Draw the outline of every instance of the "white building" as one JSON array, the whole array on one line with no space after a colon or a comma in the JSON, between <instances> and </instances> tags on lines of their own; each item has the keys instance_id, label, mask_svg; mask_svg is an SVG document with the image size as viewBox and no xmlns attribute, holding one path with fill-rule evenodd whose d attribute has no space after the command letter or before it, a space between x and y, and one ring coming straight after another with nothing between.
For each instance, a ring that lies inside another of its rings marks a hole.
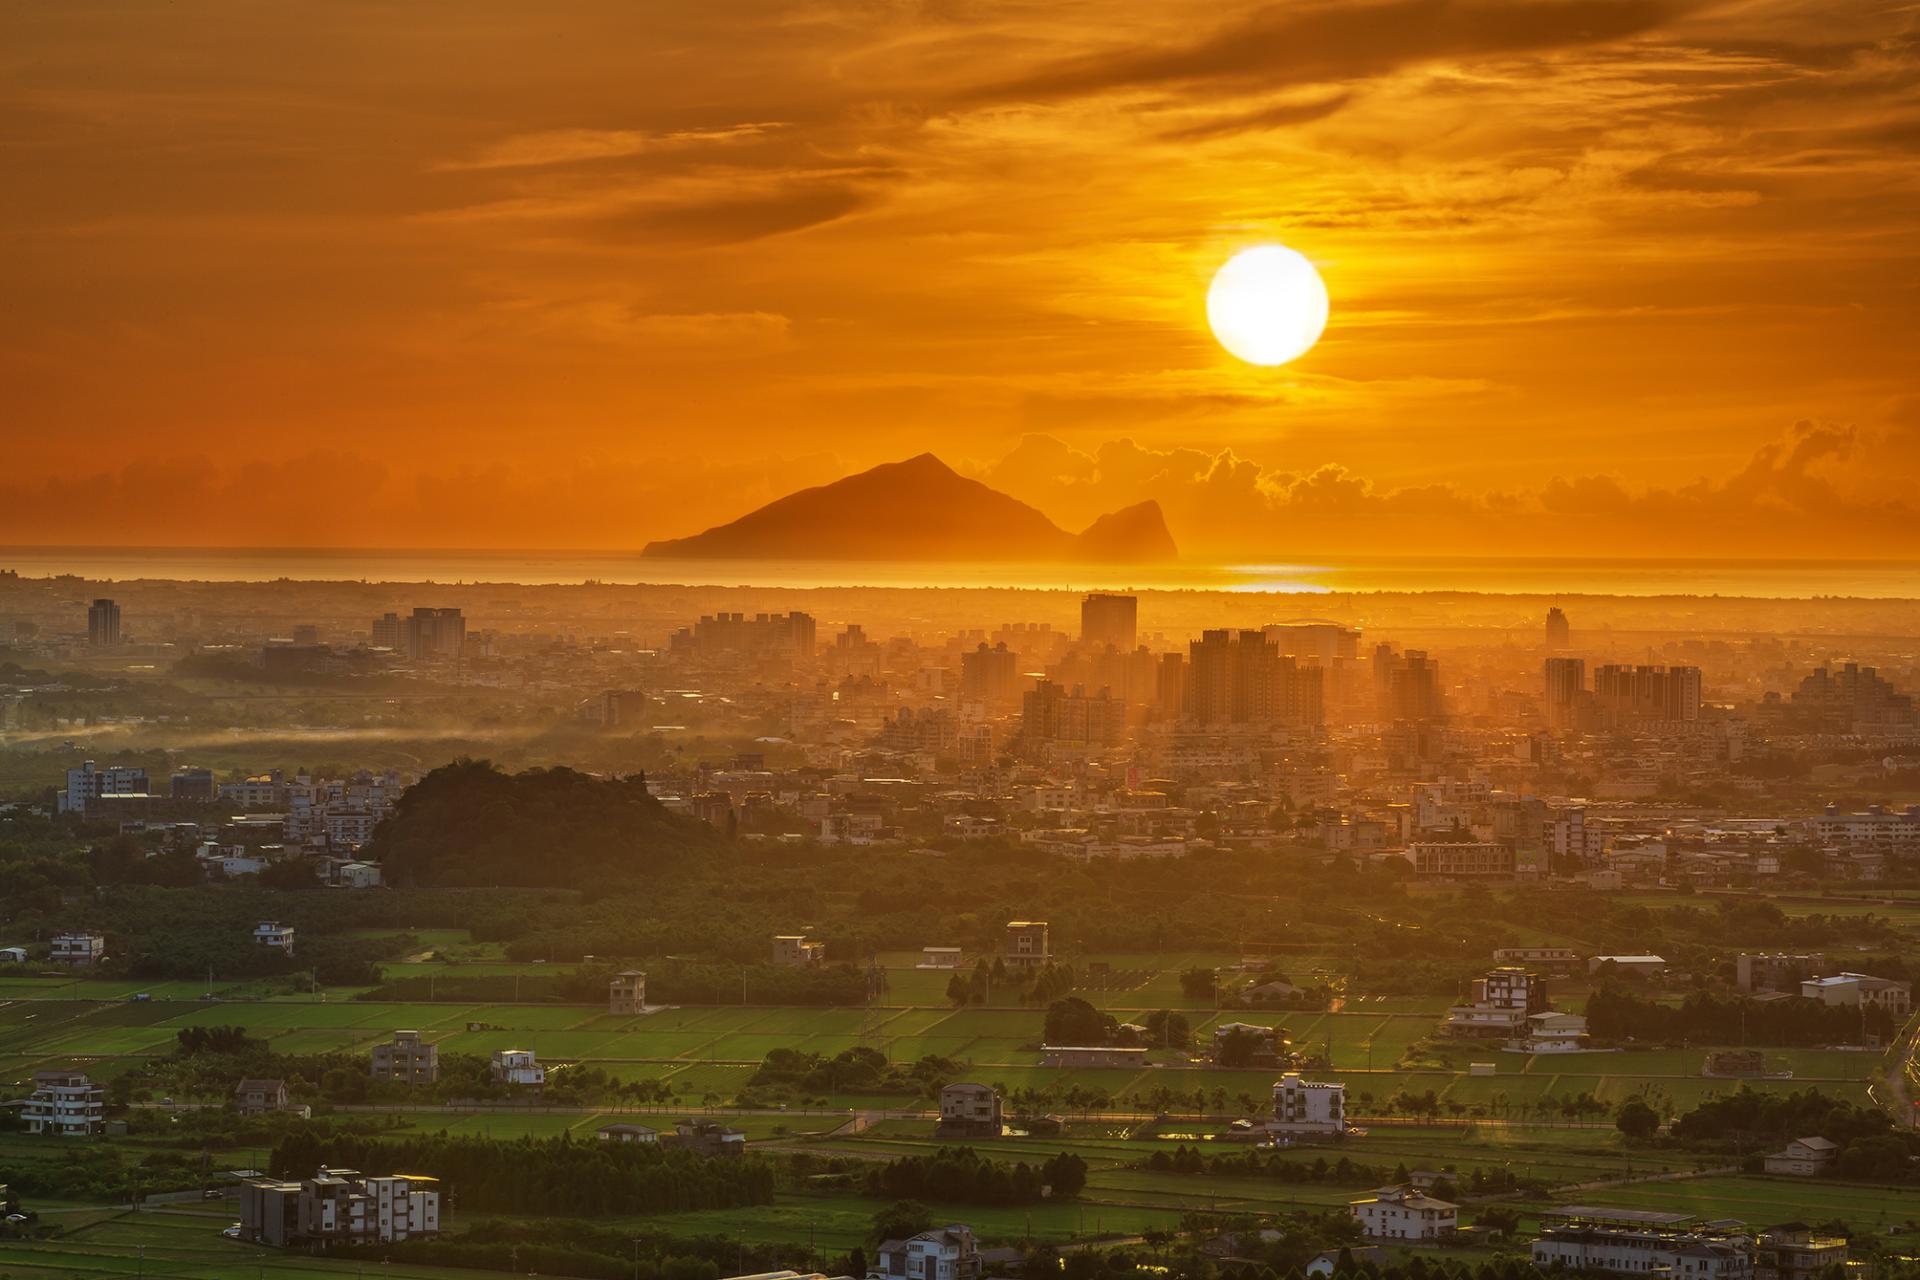
<instances>
[{"instance_id":1,"label":"white building","mask_svg":"<svg viewBox=\"0 0 1920 1280\"><path fill-rule=\"evenodd\" d=\"M313 1178L298 1183L254 1178L239 1186L239 1215L244 1239L276 1247L398 1242L415 1236L436 1234L441 1229L438 1180L414 1175L364 1176L353 1170L321 1168Z\"/></svg>"},{"instance_id":2,"label":"white building","mask_svg":"<svg viewBox=\"0 0 1920 1280\"><path fill-rule=\"evenodd\" d=\"M1588 974L1597 973L1604 965L1613 964L1617 971L1648 976L1657 976L1665 971L1667 963L1662 956L1648 954L1632 955L1598 955L1588 958Z\"/></svg>"},{"instance_id":3,"label":"white building","mask_svg":"<svg viewBox=\"0 0 1920 1280\"><path fill-rule=\"evenodd\" d=\"M106 941L103 935L81 932L58 934L51 941L50 959L56 963L72 965L92 965L104 958Z\"/></svg>"},{"instance_id":4,"label":"white building","mask_svg":"<svg viewBox=\"0 0 1920 1280\"><path fill-rule=\"evenodd\" d=\"M1911 1001L1911 983L1849 972L1834 975L1802 981L1800 987L1801 997L1818 1000L1829 1006L1861 1006L1884 1009L1896 1018L1902 1017L1908 1013Z\"/></svg>"},{"instance_id":5,"label":"white building","mask_svg":"<svg viewBox=\"0 0 1920 1280\"><path fill-rule=\"evenodd\" d=\"M1546 985L1536 974L1515 966L1500 966L1472 983L1469 1003L1450 1008L1442 1030L1452 1037L1514 1041L1526 1037L1530 1015L1547 1010Z\"/></svg>"},{"instance_id":6,"label":"white building","mask_svg":"<svg viewBox=\"0 0 1920 1280\"><path fill-rule=\"evenodd\" d=\"M519 1049L494 1050L490 1071L494 1081L512 1086L543 1087L545 1080L546 1069L537 1062L535 1051Z\"/></svg>"},{"instance_id":7,"label":"white building","mask_svg":"<svg viewBox=\"0 0 1920 1280\"><path fill-rule=\"evenodd\" d=\"M149 795L149 775L143 767L110 767L100 770L92 760L86 760L81 768L66 770L66 787L57 799L59 812L84 812L91 803L104 796Z\"/></svg>"},{"instance_id":8,"label":"white building","mask_svg":"<svg viewBox=\"0 0 1920 1280\"><path fill-rule=\"evenodd\" d=\"M1449 1235L1457 1228L1457 1206L1410 1187L1400 1186L1378 1189L1370 1196L1350 1202L1350 1213L1360 1223L1363 1234L1370 1238L1418 1241L1436 1241Z\"/></svg>"},{"instance_id":9,"label":"white building","mask_svg":"<svg viewBox=\"0 0 1920 1280\"><path fill-rule=\"evenodd\" d=\"M905 1240L884 1241L878 1248L878 1273L889 1280L975 1280L981 1272L981 1259L970 1228L962 1225L951 1225L918 1234Z\"/></svg>"},{"instance_id":10,"label":"white building","mask_svg":"<svg viewBox=\"0 0 1920 1280\"><path fill-rule=\"evenodd\" d=\"M254 944L278 951L288 956L293 955L295 930L290 926L285 926L275 922L268 921L259 923L251 934Z\"/></svg>"},{"instance_id":11,"label":"white building","mask_svg":"<svg viewBox=\"0 0 1920 1280\"><path fill-rule=\"evenodd\" d=\"M1874 805L1863 812L1841 813L1836 806L1830 806L1810 823L1815 839L1824 846L1887 851L1920 849L1920 805L1911 805L1900 811L1889 811L1884 806Z\"/></svg>"},{"instance_id":12,"label":"white building","mask_svg":"<svg viewBox=\"0 0 1920 1280\"><path fill-rule=\"evenodd\" d=\"M1689 1214L1573 1205L1542 1213L1542 1233L1531 1245L1532 1262L1541 1270L1596 1271L1624 1275L1660 1274L1675 1280L1751 1280L1754 1269L1753 1240L1743 1232L1704 1224Z\"/></svg>"},{"instance_id":13,"label":"white building","mask_svg":"<svg viewBox=\"0 0 1920 1280\"><path fill-rule=\"evenodd\" d=\"M1346 1132L1343 1084L1305 1081L1298 1072L1287 1072L1273 1087L1273 1117L1266 1127L1274 1133L1342 1135Z\"/></svg>"},{"instance_id":14,"label":"white building","mask_svg":"<svg viewBox=\"0 0 1920 1280\"><path fill-rule=\"evenodd\" d=\"M105 1090L82 1073L65 1071L36 1072L33 1078L35 1090L24 1102L23 1117L28 1133L64 1136L87 1136L101 1132L104 1127Z\"/></svg>"},{"instance_id":15,"label":"white building","mask_svg":"<svg viewBox=\"0 0 1920 1280\"><path fill-rule=\"evenodd\" d=\"M1581 1051L1587 1047L1587 1022L1583 1015L1549 1010L1529 1015L1522 1039L1513 1047L1528 1053L1560 1053Z\"/></svg>"},{"instance_id":16,"label":"white building","mask_svg":"<svg viewBox=\"0 0 1920 1280\"><path fill-rule=\"evenodd\" d=\"M1826 1172L1838 1154L1838 1145L1823 1137L1812 1136L1791 1141L1784 1149L1764 1156L1764 1168L1767 1173L1797 1176L1813 1176Z\"/></svg>"}]
</instances>

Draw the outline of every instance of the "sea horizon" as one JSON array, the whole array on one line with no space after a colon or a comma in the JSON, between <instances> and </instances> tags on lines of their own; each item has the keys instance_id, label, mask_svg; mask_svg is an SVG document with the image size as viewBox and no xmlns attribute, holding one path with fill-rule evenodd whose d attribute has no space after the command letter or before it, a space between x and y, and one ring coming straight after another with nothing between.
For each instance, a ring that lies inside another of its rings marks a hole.
<instances>
[{"instance_id":1,"label":"sea horizon","mask_svg":"<svg viewBox=\"0 0 1920 1280\"><path fill-rule=\"evenodd\" d=\"M824 589L844 588L1192 591L1321 595L1412 592L1558 596L1920 599L1920 561L1853 559L1421 556L1276 557L1163 564L943 563L883 560L743 560L644 558L638 550L450 548L0 546L0 568L30 579L69 575L96 582L155 580L241 583L283 580L548 586L587 584Z\"/></svg>"}]
</instances>

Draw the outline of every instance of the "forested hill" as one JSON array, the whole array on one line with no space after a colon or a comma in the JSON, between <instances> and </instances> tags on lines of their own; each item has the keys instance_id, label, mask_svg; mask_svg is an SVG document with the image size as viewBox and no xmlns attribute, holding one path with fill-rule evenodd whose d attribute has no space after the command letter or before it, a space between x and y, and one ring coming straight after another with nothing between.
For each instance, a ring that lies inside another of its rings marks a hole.
<instances>
[{"instance_id":1,"label":"forested hill","mask_svg":"<svg viewBox=\"0 0 1920 1280\"><path fill-rule=\"evenodd\" d=\"M432 771L404 793L390 816L380 824L362 856L381 862L387 883L398 886L495 886L589 888L632 887L636 875L666 870L692 854L716 849L723 841L707 824L670 813L647 790L642 777L606 781L564 768L534 769L509 775L485 761L461 760Z\"/></svg>"}]
</instances>

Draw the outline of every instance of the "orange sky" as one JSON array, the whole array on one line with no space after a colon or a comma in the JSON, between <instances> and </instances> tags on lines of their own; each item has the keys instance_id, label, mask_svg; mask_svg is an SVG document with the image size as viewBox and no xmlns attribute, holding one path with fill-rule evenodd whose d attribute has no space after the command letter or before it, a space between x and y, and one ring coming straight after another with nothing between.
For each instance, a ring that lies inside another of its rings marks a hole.
<instances>
[{"instance_id":1,"label":"orange sky","mask_svg":"<svg viewBox=\"0 0 1920 1280\"><path fill-rule=\"evenodd\" d=\"M0 11L0 444L0 542L621 547L698 530L798 485L928 449L1074 525L1140 497L1160 497L1177 540L1193 555L1424 551L1837 555L1920 554L1920 10L1903 3L1403 0L1269 4L946 2L224 3L93 0ZM1204 331L1205 282L1232 250L1269 239L1306 252L1329 282L1334 318L1320 347L1280 371L1237 364Z\"/></svg>"}]
</instances>

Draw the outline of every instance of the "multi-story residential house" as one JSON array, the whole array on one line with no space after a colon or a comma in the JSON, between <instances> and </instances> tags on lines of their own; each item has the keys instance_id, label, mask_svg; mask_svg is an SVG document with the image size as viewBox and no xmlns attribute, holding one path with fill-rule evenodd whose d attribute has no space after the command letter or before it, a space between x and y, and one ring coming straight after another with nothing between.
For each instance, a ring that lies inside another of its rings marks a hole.
<instances>
[{"instance_id":1,"label":"multi-story residential house","mask_svg":"<svg viewBox=\"0 0 1920 1280\"><path fill-rule=\"evenodd\" d=\"M771 942L771 961L775 966L804 967L817 965L823 962L826 954L826 943L811 940L802 935L776 935Z\"/></svg>"},{"instance_id":2,"label":"multi-story residential house","mask_svg":"<svg viewBox=\"0 0 1920 1280\"><path fill-rule=\"evenodd\" d=\"M295 932L294 928L270 921L258 923L252 933L252 940L255 945L265 947L289 956L293 955Z\"/></svg>"},{"instance_id":3,"label":"multi-story residential house","mask_svg":"<svg viewBox=\"0 0 1920 1280\"><path fill-rule=\"evenodd\" d=\"M1526 1035L1530 1016L1546 1011L1548 1005L1546 985L1536 974L1515 966L1504 966L1490 971L1482 978L1473 981L1469 1003L1450 1008L1443 1029L1450 1036L1470 1038L1516 1040Z\"/></svg>"},{"instance_id":4,"label":"multi-story residential house","mask_svg":"<svg viewBox=\"0 0 1920 1280\"><path fill-rule=\"evenodd\" d=\"M1010 921L1006 927L1006 945L1004 959L1009 966L1038 968L1047 965L1051 959L1048 921Z\"/></svg>"},{"instance_id":5,"label":"multi-story residential house","mask_svg":"<svg viewBox=\"0 0 1920 1280\"><path fill-rule=\"evenodd\" d=\"M1457 1206L1409 1186L1379 1188L1370 1195L1350 1202L1350 1213L1360 1225L1363 1234L1369 1238L1432 1242L1450 1236L1457 1228Z\"/></svg>"},{"instance_id":6,"label":"multi-story residential house","mask_svg":"<svg viewBox=\"0 0 1920 1280\"><path fill-rule=\"evenodd\" d=\"M1902 1018L1910 1011L1912 983L1849 972L1834 975L1806 980L1800 983L1800 995L1805 998L1816 999L1829 1006L1857 1006L1883 1009L1896 1019Z\"/></svg>"},{"instance_id":7,"label":"multi-story residential house","mask_svg":"<svg viewBox=\"0 0 1920 1280\"><path fill-rule=\"evenodd\" d=\"M50 945L50 959L53 963L81 966L96 964L105 957L106 938L102 935L85 932L70 932L53 936Z\"/></svg>"},{"instance_id":8,"label":"multi-story residential house","mask_svg":"<svg viewBox=\"0 0 1920 1280\"><path fill-rule=\"evenodd\" d=\"M244 810L259 810L276 809L286 804L288 799L288 789L282 772L275 770L265 774L254 775L240 781L221 784L218 789L219 798Z\"/></svg>"},{"instance_id":9,"label":"multi-story residential house","mask_svg":"<svg viewBox=\"0 0 1920 1280\"><path fill-rule=\"evenodd\" d=\"M1838 1153L1838 1145L1831 1140L1818 1136L1809 1136L1792 1141L1779 1151L1767 1154L1764 1158L1764 1168L1766 1173L1793 1176L1815 1176L1829 1171Z\"/></svg>"},{"instance_id":10,"label":"multi-story residential house","mask_svg":"<svg viewBox=\"0 0 1920 1280\"><path fill-rule=\"evenodd\" d=\"M392 1042L373 1046L371 1060L372 1078L412 1084L434 1083L438 1080L439 1070L437 1046L424 1040L418 1030L398 1030Z\"/></svg>"},{"instance_id":11,"label":"multi-story residential house","mask_svg":"<svg viewBox=\"0 0 1920 1280\"><path fill-rule=\"evenodd\" d=\"M350 1169L321 1168L313 1178L296 1182L261 1178L249 1179L239 1186L240 1225L243 1239L274 1247L317 1247L394 1242L438 1233L441 1225L438 1180L414 1175L367 1176Z\"/></svg>"},{"instance_id":12,"label":"multi-story residential house","mask_svg":"<svg viewBox=\"0 0 1920 1280\"><path fill-rule=\"evenodd\" d=\"M105 1123L105 1090L82 1073L69 1071L44 1071L33 1075L34 1090L24 1102L23 1119L28 1133L64 1136L87 1136L101 1133Z\"/></svg>"},{"instance_id":13,"label":"multi-story residential house","mask_svg":"<svg viewBox=\"0 0 1920 1280\"><path fill-rule=\"evenodd\" d=\"M1542 1213L1541 1234L1531 1245L1532 1261L1542 1271L1564 1270L1641 1276L1652 1273L1678 1280L1754 1280L1753 1241L1746 1233L1721 1224L1705 1224L1692 1214L1572 1205Z\"/></svg>"},{"instance_id":14,"label":"multi-story residential house","mask_svg":"<svg viewBox=\"0 0 1920 1280\"><path fill-rule=\"evenodd\" d=\"M1343 1084L1306 1081L1298 1072L1287 1072L1273 1087L1273 1116L1266 1126L1271 1132L1285 1134L1340 1136L1346 1132Z\"/></svg>"},{"instance_id":15,"label":"multi-story residential house","mask_svg":"<svg viewBox=\"0 0 1920 1280\"><path fill-rule=\"evenodd\" d=\"M238 1082L234 1092L235 1104L241 1115L255 1115L286 1110L289 1104L288 1094L283 1080L271 1078L245 1078Z\"/></svg>"},{"instance_id":16,"label":"multi-story residential house","mask_svg":"<svg viewBox=\"0 0 1920 1280\"><path fill-rule=\"evenodd\" d=\"M629 970L614 975L609 981L608 1004L608 1013L613 1015L628 1016L646 1013L646 976L644 972Z\"/></svg>"},{"instance_id":17,"label":"multi-story residential house","mask_svg":"<svg viewBox=\"0 0 1920 1280\"><path fill-rule=\"evenodd\" d=\"M977 1280L981 1273L981 1257L970 1228L958 1224L923 1232L910 1238L884 1241L878 1246L878 1273L889 1280Z\"/></svg>"},{"instance_id":18,"label":"multi-story residential house","mask_svg":"<svg viewBox=\"0 0 1920 1280\"><path fill-rule=\"evenodd\" d=\"M490 1068L492 1079L497 1083L521 1087L540 1088L544 1086L546 1069L538 1063L535 1051L519 1049L504 1049L494 1051Z\"/></svg>"},{"instance_id":19,"label":"multi-story residential house","mask_svg":"<svg viewBox=\"0 0 1920 1280\"><path fill-rule=\"evenodd\" d=\"M941 1087L939 1098L939 1120L935 1129L938 1136L972 1136L995 1137L1000 1136L1002 1124L1002 1106L999 1091L990 1085L967 1082L954 1082Z\"/></svg>"},{"instance_id":20,"label":"multi-story residential house","mask_svg":"<svg viewBox=\"0 0 1920 1280\"><path fill-rule=\"evenodd\" d=\"M1544 1010L1528 1016L1522 1036L1513 1047L1529 1053L1552 1053L1580 1051L1587 1047L1587 1020L1583 1015L1552 1010Z\"/></svg>"},{"instance_id":21,"label":"multi-story residential house","mask_svg":"<svg viewBox=\"0 0 1920 1280\"><path fill-rule=\"evenodd\" d=\"M1846 1237L1817 1235L1805 1224L1796 1222L1773 1227L1761 1232L1755 1243L1755 1261L1754 1280L1816 1280L1834 1266L1846 1268L1849 1261L1849 1244Z\"/></svg>"}]
</instances>

